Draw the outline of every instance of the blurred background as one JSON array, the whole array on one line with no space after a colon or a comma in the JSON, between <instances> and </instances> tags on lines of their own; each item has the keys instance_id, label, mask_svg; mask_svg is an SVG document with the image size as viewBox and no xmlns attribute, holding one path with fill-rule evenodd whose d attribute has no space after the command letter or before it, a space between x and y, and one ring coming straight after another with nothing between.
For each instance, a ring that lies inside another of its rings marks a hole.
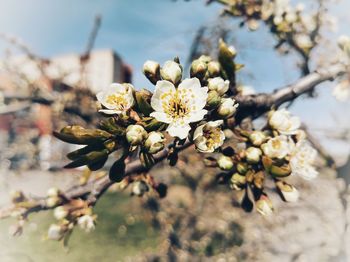
<instances>
[{"instance_id":1,"label":"blurred background","mask_svg":"<svg viewBox=\"0 0 350 262\"><path fill-rule=\"evenodd\" d=\"M279 87L292 83L301 76L298 67L299 57L295 54L282 55L274 50L275 40L264 26L254 33L240 27L240 20L220 16L223 8L220 4L206 5L204 0L181 1L161 0L100 0L53 1L41 0L0 0L0 205L10 202L9 191L21 189L29 195L43 196L51 185L64 189L71 185L85 182L82 175L86 170L61 170L66 162L65 154L74 148L51 137L52 132L68 124L94 125L97 121L96 104L91 98L111 82L131 82L137 89L153 87L141 73L143 63L150 59L162 63L177 56L185 66L201 49L209 54L214 47L204 39L214 42L222 36L238 50L238 62L246 65L237 78L240 84L253 87L257 92L270 92ZM182 158L182 166L167 170L165 179L162 165L152 172L161 179L174 185L169 197L161 203L153 199L130 198L128 192L119 192L116 188L101 198L94 211L98 214L98 228L89 235L78 231L74 232L68 249L55 242L43 241L48 225L54 220L51 211L32 215L22 236L14 238L7 233L12 223L11 219L0 221L0 261L134 261L146 255L161 253L164 247L160 217L176 217L179 232L185 232L191 224L191 218L195 217L203 228L212 227L213 231L203 240L204 235L192 238L194 249L211 261L349 261L350 237L347 227L347 200L346 189L350 180L350 143L349 100L341 103L333 97L331 89L336 83L325 83L320 87L313 98L304 97L292 103L290 110L301 118L312 136L334 160L338 173L334 169L324 168L314 185L298 181L302 195L300 203L288 205L281 203L277 204L276 216L271 220L265 220L255 214L247 214L231 204L231 196L221 187L218 192L208 192L206 200L196 198L191 182L204 179L205 167L199 163L194 170L188 163L195 161L188 150ZM329 1L330 26L325 29L323 45L314 52L313 68L333 56L337 36L350 33L348 13L350 2L344 1ZM193 210L200 203L203 208L191 217L179 215ZM310 10L315 10L312 1L304 1ZM250 257L253 248L257 257ZM177 207L170 210L166 206Z\"/></svg>"}]
</instances>

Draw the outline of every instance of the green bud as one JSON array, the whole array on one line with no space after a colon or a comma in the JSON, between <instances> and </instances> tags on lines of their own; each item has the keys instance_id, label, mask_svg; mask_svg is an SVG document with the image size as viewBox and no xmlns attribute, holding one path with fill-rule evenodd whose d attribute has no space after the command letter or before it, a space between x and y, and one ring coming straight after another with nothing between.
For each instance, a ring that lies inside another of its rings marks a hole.
<instances>
[{"instance_id":1,"label":"green bud","mask_svg":"<svg viewBox=\"0 0 350 262\"><path fill-rule=\"evenodd\" d=\"M151 83L156 84L156 82L160 80L160 67L159 63L154 61L149 60L145 62L143 66L143 72L144 74Z\"/></svg>"},{"instance_id":2,"label":"green bud","mask_svg":"<svg viewBox=\"0 0 350 262\"><path fill-rule=\"evenodd\" d=\"M260 157L261 159L262 152L259 148L253 147L248 147L250 148L246 149L246 152L245 152L248 163L255 164L260 162Z\"/></svg>"},{"instance_id":3,"label":"green bud","mask_svg":"<svg viewBox=\"0 0 350 262\"><path fill-rule=\"evenodd\" d=\"M212 61L208 63L208 71L209 75L211 78L215 77L220 76L221 67L219 62L215 61Z\"/></svg>"},{"instance_id":4,"label":"green bud","mask_svg":"<svg viewBox=\"0 0 350 262\"><path fill-rule=\"evenodd\" d=\"M217 161L219 168L223 170L231 170L233 167L233 162L231 158L227 156L221 155Z\"/></svg>"},{"instance_id":5,"label":"green bud","mask_svg":"<svg viewBox=\"0 0 350 262\"><path fill-rule=\"evenodd\" d=\"M249 138L253 145L255 146L259 146L266 141L267 138L264 132L260 131L254 131L250 134Z\"/></svg>"},{"instance_id":6,"label":"green bud","mask_svg":"<svg viewBox=\"0 0 350 262\"><path fill-rule=\"evenodd\" d=\"M57 132L53 132L54 136L63 141L66 142L74 144L92 144L99 141L103 141L104 140L112 137L113 136L109 133L103 130L97 129L86 129L80 126L65 126L59 133Z\"/></svg>"},{"instance_id":7,"label":"green bud","mask_svg":"<svg viewBox=\"0 0 350 262\"><path fill-rule=\"evenodd\" d=\"M199 79L203 79L207 71L207 64L204 62L198 59L192 62L190 72L191 77L197 77Z\"/></svg>"},{"instance_id":8,"label":"green bud","mask_svg":"<svg viewBox=\"0 0 350 262\"><path fill-rule=\"evenodd\" d=\"M221 101L221 98L219 94L214 89L213 91L209 91L208 94L207 100L207 104L210 108L214 108L218 107Z\"/></svg>"},{"instance_id":9,"label":"green bud","mask_svg":"<svg viewBox=\"0 0 350 262\"><path fill-rule=\"evenodd\" d=\"M166 61L162 68L161 67L160 73L163 80L166 80L171 82L174 84L176 84L181 80L182 76L182 67L176 62L172 61L168 60L170 61Z\"/></svg>"},{"instance_id":10,"label":"green bud","mask_svg":"<svg viewBox=\"0 0 350 262\"><path fill-rule=\"evenodd\" d=\"M221 103L217 110L218 115L223 118L228 118L234 115L237 109L238 105L239 104L235 104L235 100L231 98L222 98L221 101Z\"/></svg>"},{"instance_id":11,"label":"green bud","mask_svg":"<svg viewBox=\"0 0 350 262\"><path fill-rule=\"evenodd\" d=\"M271 201L268 197L268 196L263 194L260 198L256 203L256 208L259 213L265 216L268 216L272 214L273 212L273 206Z\"/></svg>"},{"instance_id":12,"label":"green bud","mask_svg":"<svg viewBox=\"0 0 350 262\"><path fill-rule=\"evenodd\" d=\"M129 144L133 146L139 145L146 139L147 135L147 133L145 129L140 125L129 125L126 130L126 137Z\"/></svg>"},{"instance_id":13,"label":"green bud","mask_svg":"<svg viewBox=\"0 0 350 262\"><path fill-rule=\"evenodd\" d=\"M246 174L248 170L248 166L247 164L243 162L239 162L236 167L237 171L241 174L244 175Z\"/></svg>"},{"instance_id":14,"label":"green bud","mask_svg":"<svg viewBox=\"0 0 350 262\"><path fill-rule=\"evenodd\" d=\"M272 165L270 169L271 176L272 175L276 177L285 177L290 175L291 173L291 169L289 165L288 164L280 167L275 165Z\"/></svg>"},{"instance_id":15,"label":"green bud","mask_svg":"<svg viewBox=\"0 0 350 262\"><path fill-rule=\"evenodd\" d=\"M144 144L144 145L146 149L150 154L154 154L159 152L160 151L164 148L164 140L165 142L164 135L160 132L159 132L154 131L150 132Z\"/></svg>"},{"instance_id":16,"label":"green bud","mask_svg":"<svg viewBox=\"0 0 350 262\"><path fill-rule=\"evenodd\" d=\"M238 173L234 173L231 178L230 183L230 187L235 190L239 190L243 189L246 184L246 177Z\"/></svg>"},{"instance_id":17,"label":"green bud","mask_svg":"<svg viewBox=\"0 0 350 262\"><path fill-rule=\"evenodd\" d=\"M140 112L147 116L153 111L153 109L150 104L150 100L152 95L150 91L143 89L142 90L135 92L135 96L138 108Z\"/></svg>"}]
</instances>

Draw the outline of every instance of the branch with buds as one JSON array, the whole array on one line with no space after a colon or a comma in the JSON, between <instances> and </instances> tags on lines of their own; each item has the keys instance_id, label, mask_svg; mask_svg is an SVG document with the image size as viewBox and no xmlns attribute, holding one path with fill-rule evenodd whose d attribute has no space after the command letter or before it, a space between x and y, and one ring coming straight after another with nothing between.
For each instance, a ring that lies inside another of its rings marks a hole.
<instances>
[{"instance_id":1,"label":"branch with buds","mask_svg":"<svg viewBox=\"0 0 350 262\"><path fill-rule=\"evenodd\" d=\"M283 103L293 100L309 91L322 82L334 79L348 71L346 66L340 64L309 74L293 84L282 88L270 94L245 95L236 91L235 82L237 71L241 68L235 61L236 51L221 40L218 61L204 55L191 64L191 78L182 79L182 67L177 57L172 61L167 61L162 67L156 62L147 60L142 71L155 87L154 94L146 90L137 91L131 84L114 84L96 95L101 105L99 112L103 115L98 129L89 129L79 126L67 126L53 135L65 142L84 146L66 155L71 161L65 168L86 166L92 171L101 170L109 157L114 158L114 162L110 168L109 175L95 178L82 185L73 187L64 192L52 189L48 193L47 197L36 199L29 198L20 192L13 193L13 205L0 210L0 218L11 216L18 217L21 226L30 213L54 208L58 223L51 226L47 238L67 241L75 225L79 225L87 231L93 230L96 217L92 213L92 208L107 189L114 183L120 183L123 187L132 186L134 195L141 196L150 191L156 192L160 197L165 197L167 187L162 183L158 183L146 173L156 164L167 159L170 165L176 165L179 153L193 144L199 153L209 155L204 159L207 166L219 169L218 181L227 184L234 190L242 190L244 194L241 205L245 210L250 211L255 207L262 215L269 215L272 211L272 204L264 188L265 180L270 179L275 182L276 188L284 201L296 201L299 195L297 189L285 179L293 174L308 179L316 178L317 172L313 165L317 153L307 141L305 133L300 128L300 120L284 109L277 110ZM268 112L266 126L258 131L251 126L247 128L242 125L246 118L254 119ZM229 128L239 140L233 146L225 147L225 132Z\"/></svg>"}]
</instances>

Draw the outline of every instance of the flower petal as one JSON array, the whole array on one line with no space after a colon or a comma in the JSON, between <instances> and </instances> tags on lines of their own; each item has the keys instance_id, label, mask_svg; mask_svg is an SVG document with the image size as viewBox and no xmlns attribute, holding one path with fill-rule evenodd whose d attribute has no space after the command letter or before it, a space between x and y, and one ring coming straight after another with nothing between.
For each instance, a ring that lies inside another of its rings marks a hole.
<instances>
[{"instance_id":1,"label":"flower petal","mask_svg":"<svg viewBox=\"0 0 350 262\"><path fill-rule=\"evenodd\" d=\"M120 114L123 112L118 110L104 109L100 109L99 112L106 114Z\"/></svg>"},{"instance_id":2,"label":"flower petal","mask_svg":"<svg viewBox=\"0 0 350 262\"><path fill-rule=\"evenodd\" d=\"M188 121L191 122L197 122L202 120L207 113L208 111L204 109L201 110L193 112L191 112L188 118Z\"/></svg>"},{"instance_id":3,"label":"flower petal","mask_svg":"<svg viewBox=\"0 0 350 262\"><path fill-rule=\"evenodd\" d=\"M156 83L156 85L154 93L151 99L151 105L154 110L158 111L163 112L162 102L163 104L163 102L167 103L167 102L172 96L172 94L176 92L175 86L170 82L165 80L161 80Z\"/></svg>"},{"instance_id":4,"label":"flower petal","mask_svg":"<svg viewBox=\"0 0 350 262\"><path fill-rule=\"evenodd\" d=\"M188 135L189 132L191 128L190 126L186 124L184 125L177 125L172 123L168 126L167 130L171 137L177 137L181 139L185 139Z\"/></svg>"},{"instance_id":5,"label":"flower petal","mask_svg":"<svg viewBox=\"0 0 350 262\"><path fill-rule=\"evenodd\" d=\"M152 112L150 115L150 116L155 118L158 121L165 123L171 123L171 119L168 118L166 113L162 112Z\"/></svg>"}]
</instances>

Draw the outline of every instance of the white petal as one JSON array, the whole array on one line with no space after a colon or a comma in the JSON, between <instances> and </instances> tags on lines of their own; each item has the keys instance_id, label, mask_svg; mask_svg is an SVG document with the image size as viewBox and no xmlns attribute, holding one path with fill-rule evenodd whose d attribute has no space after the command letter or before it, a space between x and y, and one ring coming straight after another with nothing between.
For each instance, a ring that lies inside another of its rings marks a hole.
<instances>
[{"instance_id":1,"label":"white petal","mask_svg":"<svg viewBox=\"0 0 350 262\"><path fill-rule=\"evenodd\" d=\"M100 109L99 112L106 114L120 114L123 112L118 110L104 109Z\"/></svg>"},{"instance_id":2,"label":"white petal","mask_svg":"<svg viewBox=\"0 0 350 262\"><path fill-rule=\"evenodd\" d=\"M191 112L188 119L190 123L191 122L197 122L202 120L207 113L207 110L202 109L202 110L194 112Z\"/></svg>"},{"instance_id":3,"label":"white petal","mask_svg":"<svg viewBox=\"0 0 350 262\"><path fill-rule=\"evenodd\" d=\"M196 88L200 89L201 87L201 86L200 82L198 78L188 78L186 79L185 79L180 83L178 88L179 90L184 89L198 89Z\"/></svg>"},{"instance_id":4,"label":"white petal","mask_svg":"<svg viewBox=\"0 0 350 262\"><path fill-rule=\"evenodd\" d=\"M176 90L174 85L171 82L164 80L156 82L156 85L154 93L151 99L151 105L154 110L158 111L163 112L162 102L166 102L166 100L168 100L173 96L162 97L163 94L167 93L172 94L170 93L175 93Z\"/></svg>"},{"instance_id":5,"label":"white petal","mask_svg":"<svg viewBox=\"0 0 350 262\"><path fill-rule=\"evenodd\" d=\"M205 125L198 126L195 131L193 136L193 140L196 140L198 137L203 135L203 127L206 125L204 124Z\"/></svg>"},{"instance_id":6,"label":"white petal","mask_svg":"<svg viewBox=\"0 0 350 262\"><path fill-rule=\"evenodd\" d=\"M172 120L168 118L166 113L162 112L152 112L150 115L150 116L155 118L158 121L165 123L170 123L171 121Z\"/></svg>"},{"instance_id":7,"label":"white petal","mask_svg":"<svg viewBox=\"0 0 350 262\"><path fill-rule=\"evenodd\" d=\"M185 139L187 137L190 130L191 129L189 125L180 125L170 124L167 129L168 133L173 137L177 137L181 139Z\"/></svg>"}]
</instances>

